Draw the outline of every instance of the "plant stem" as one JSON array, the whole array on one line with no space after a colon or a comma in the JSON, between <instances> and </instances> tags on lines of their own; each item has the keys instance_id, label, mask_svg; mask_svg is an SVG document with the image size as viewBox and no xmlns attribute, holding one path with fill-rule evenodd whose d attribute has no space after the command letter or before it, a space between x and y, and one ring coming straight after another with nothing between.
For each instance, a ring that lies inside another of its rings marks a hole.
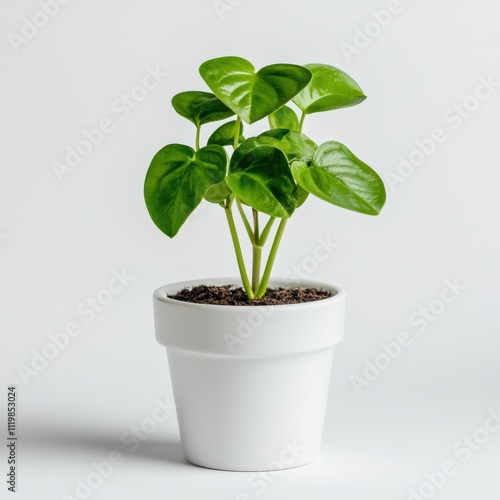
<instances>
[{"instance_id":1,"label":"plant stem","mask_svg":"<svg viewBox=\"0 0 500 500\"><path fill-rule=\"evenodd\" d=\"M264 246L266 242L271 229L276 219L276 217L270 217L260 236L259 241L259 245L263 247Z\"/></svg>"},{"instance_id":2,"label":"plant stem","mask_svg":"<svg viewBox=\"0 0 500 500\"><path fill-rule=\"evenodd\" d=\"M229 201L224 208L228 222L233 244L235 250L238 266L244 289L249 299L255 298L254 294L251 287L246 270L238 236L232 213L231 207L231 203Z\"/></svg>"},{"instance_id":3,"label":"plant stem","mask_svg":"<svg viewBox=\"0 0 500 500\"><path fill-rule=\"evenodd\" d=\"M236 201L237 207L243 222L246 230L251 242L253 243L254 239L254 234L251 227L246 215L241 204L240 198L236 198Z\"/></svg>"},{"instance_id":4,"label":"plant stem","mask_svg":"<svg viewBox=\"0 0 500 500\"><path fill-rule=\"evenodd\" d=\"M262 252L262 247L254 244L253 247L253 251L252 274L252 290L255 296L259 290L260 282L260 272Z\"/></svg>"},{"instance_id":5,"label":"plant stem","mask_svg":"<svg viewBox=\"0 0 500 500\"><path fill-rule=\"evenodd\" d=\"M198 126L196 130L196 134L195 145L196 150L200 149L200 136L201 126Z\"/></svg>"},{"instance_id":6,"label":"plant stem","mask_svg":"<svg viewBox=\"0 0 500 500\"><path fill-rule=\"evenodd\" d=\"M301 133L302 133L303 126L306 115L305 111L304 113L303 111L300 119L298 132Z\"/></svg>"},{"instance_id":7,"label":"plant stem","mask_svg":"<svg viewBox=\"0 0 500 500\"><path fill-rule=\"evenodd\" d=\"M259 245L259 225L258 212L257 210L252 208L252 212L254 228L253 232L254 234L254 242Z\"/></svg>"},{"instance_id":8,"label":"plant stem","mask_svg":"<svg viewBox=\"0 0 500 500\"><path fill-rule=\"evenodd\" d=\"M235 134L234 138L233 149L235 149L237 148L239 144L239 140L241 123L241 119L238 115L236 122L235 129Z\"/></svg>"},{"instance_id":9,"label":"plant stem","mask_svg":"<svg viewBox=\"0 0 500 500\"><path fill-rule=\"evenodd\" d=\"M281 219L280 223L273 242L263 275L259 288L256 294L257 298L262 298L266 292L272 269L276 256L279 245L288 219Z\"/></svg>"},{"instance_id":10,"label":"plant stem","mask_svg":"<svg viewBox=\"0 0 500 500\"><path fill-rule=\"evenodd\" d=\"M252 208L253 222L253 233L254 237L253 242L253 250L252 273L252 289L255 295L259 289L260 281L260 272L262 251L262 247L259 243L259 228L258 211Z\"/></svg>"}]
</instances>

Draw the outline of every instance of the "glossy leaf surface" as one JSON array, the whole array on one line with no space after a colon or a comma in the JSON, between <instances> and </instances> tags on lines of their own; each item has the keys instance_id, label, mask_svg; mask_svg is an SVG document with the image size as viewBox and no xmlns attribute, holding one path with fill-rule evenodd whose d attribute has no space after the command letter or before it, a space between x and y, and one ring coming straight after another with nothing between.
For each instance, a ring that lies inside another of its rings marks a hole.
<instances>
[{"instance_id":1,"label":"glossy leaf surface","mask_svg":"<svg viewBox=\"0 0 500 500\"><path fill-rule=\"evenodd\" d=\"M246 204L259 211L275 217L286 218L291 216L296 207L298 197L297 186L293 178L286 158L282 151L274 147L257 145L239 156L232 158L230 165L230 172L226 180L229 187L234 193L239 198Z\"/></svg>"},{"instance_id":2,"label":"glossy leaf surface","mask_svg":"<svg viewBox=\"0 0 500 500\"><path fill-rule=\"evenodd\" d=\"M355 156L343 145L332 140L320 146L315 153L310 166L299 160L293 161L291 167L294 178L302 188L323 200L343 208L370 215L379 215L386 199L384 184L376 172Z\"/></svg>"},{"instance_id":3,"label":"glossy leaf surface","mask_svg":"<svg viewBox=\"0 0 500 500\"><path fill-rule=\"evenodd\" d=\"M194 91L187 91L175 95L172 99L172 104L177 113L191 121L198 127L204 124L225 119L234 115L234 112L224 104L213 94L208 92Z\"/></svg>"},{"instance_id":4,"label":"glossy leaf surface","mask_svg":"<svg viewBox=\"0 0 500 500\"><path fill-rule=\"evenodd\" d=\"M144 195L148 211L153 221L161 231L170 237L174 237L185 221L202 200L209 187L222 181L226 173L227 163L227 154L222 146L207 146L196 151L188 146L177 144L172 144L163 148L154 156L147 173L144 188Z\"/></svg>"},{"instance_id":5,"label":"glossy leaf surface","mask_svg":"<svg viewBox=\"0 0 500 500\"><path fill-rule=\"evenodd\" d=\"M298 94L293 98L293 102L306 114L332 110L356 105L366 99L366 97L360 87L351 77L341 70L329 65L317 64L309 64L304 66L312 72L312 78L308 85Z\"/></svg>"},{"instance_id":6,"label":"glossy leaf surface","mask_svg":"<svg viewBox=\"0 0 500 500\"><path fill-rule=\"evenodd\" d=\"M214 59L207 61L200 66L200 74L214 94L248 124L253 123L269 115L283 106L307 85L311 78L311 71L301 66L290 64L274 64L263 68L257 71L249 61L239 57L228 56Z\"/></svg>"}]
</instances>

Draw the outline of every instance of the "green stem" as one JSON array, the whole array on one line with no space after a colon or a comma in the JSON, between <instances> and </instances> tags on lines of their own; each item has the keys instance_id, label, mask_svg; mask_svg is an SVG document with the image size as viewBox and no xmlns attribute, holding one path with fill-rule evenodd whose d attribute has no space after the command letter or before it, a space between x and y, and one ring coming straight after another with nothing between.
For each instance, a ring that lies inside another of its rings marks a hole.
<instances>
[{"instance_id":1,"label":"green stem","mask_svg":"<svg viewBox=\"0 0 500 500\"><path fill-rule=\"evenodd\" d=\"M254 244L253 247L253 251L252 274L252 289L255 296L259 290L260 280L260 274L262 251L262 247Z\"/></svg>"},{"instance_id":2,"label":"green stem","mask_svg":"<svg viewBox=\"0 0 500 500\"><path fill-rule=\"evenodd\" d=\"M196 133L195 146L196 150L200 149L200 136L201 126L197 126Z\"/></svg>"},{"instance_id":3,"label":"green stem","mask_svg":"<svg viewBox=\"0 0 500 500\"><path fill-rule=\"evenodd\" d=\"M259 289L260 281L260 272L262 251L262 247L259 243L259 228L258 211L252 208L253 222L253 232L254 236L253 245L252 277L252 289L255 295Z\"/></svg>"},{"instance_id":4,"label":"green stem","mask_svg":"<svg viewBox=\"0 0 500 500\"><path fill-rule=\"evenodd\" d=\"M254 240L254 235L252 231L252 229L245 213L241 204L240 198L236 198L236 201L237 207L243 222L246 230L251 242L255 241Z\"/></svg>"},{"instance_id":5,"label":"green stem","mask_svg":"<svg viewBox=\"0 0 500 500\"><path fill-rule=\"evenodd\" d=\"M252 290L248 277L245 266L240 244L231 208L231 204L227 203L225 207L224 207L232 239L233 245L235 250L238 266L244 289L249 299L254 299L255 296Z\"/></svg>"},{"instance_id":6,"label":"green stem","mask_svg":"<svg viewBox=\"0 0 500 500\"><path fill-rule=\"evenodd\" d=\"M254 232L254 242L259 245L259 225L258 212L257 210L252 208L252 212L254 228L253 234Z\"/></svg>"},{"instance_id":7,"label":"green stem","mask_svg":"<svg viewBox=\"0 0 500 500\"><path fill-rule=\"evenodd\" d=\"M302 133L303 126L306 115L305 111L304 113L303 111L300 119L298 132L301 133Z\"/></svg>"},{"instance_id":8,"label":"green stem","mask_svg":"<svg viewBox=\"0 0 500 500\"><path fill-rule=\"evenodd\" d=\"M258 290L256 294L257 298L261 298L265 295L273 266L282 236L288 219L282 219L280 223L272 245L261 282Z\"/></svg>"},{"instance_id":9,"label":"green stem","mask_svg":"<svg viewBox=\"0 0 500 500\"><path fill-rule=\"evenodd\" d=\"M259 245L263 247L265 244L269 235L271 229L276 219L276 217L270 217L260 236L259 241Z\"/></svg>"},{"instance_id":10,"label":"green stem","mask_svg":"<svg viewBox=\"0 0 500 500\"><path fill-rule=\"evenodd\" d=\"M241 119L238 115L236 122L235 129L235 134L234 138L233 149L235 149L237 148L239 144L239 140L241 123Z\"/></svg>"}]
</instances>

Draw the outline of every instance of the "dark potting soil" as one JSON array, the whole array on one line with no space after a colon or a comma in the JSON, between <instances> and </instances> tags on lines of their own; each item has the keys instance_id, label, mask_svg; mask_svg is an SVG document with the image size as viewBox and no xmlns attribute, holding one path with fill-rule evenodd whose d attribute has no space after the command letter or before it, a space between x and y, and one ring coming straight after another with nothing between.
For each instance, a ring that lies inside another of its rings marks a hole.
<instances>
[{"instance_id":1,"label":"dark potting soil","mask_svg":"<svg viewBox=\"0 0 500 500\"><path fill-rule=\"evenodd\" d=\"M265 296L261 299L249 300L243 288L232 285L216 286L199 285L192 288L185 288L173 295L169 295L170 298L186 302L217 305L240 306L277 305L304 303L316 301L328 298L332 296L331 292L326 290L314 288L268 288Z\"/></svg>"}]
</instances>

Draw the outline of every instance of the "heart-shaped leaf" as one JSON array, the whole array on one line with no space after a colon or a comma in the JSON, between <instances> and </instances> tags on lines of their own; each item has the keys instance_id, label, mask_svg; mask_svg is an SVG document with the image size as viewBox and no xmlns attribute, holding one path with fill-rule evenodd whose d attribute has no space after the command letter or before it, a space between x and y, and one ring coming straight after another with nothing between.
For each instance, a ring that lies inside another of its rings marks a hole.
<instances>
[{"instance_id":1,"label":"heart-shaped leaf","mask_svg":"<svg viewBox=\"0 0 500 500\"><path fill-rule=\"evenodd\" d=\"M383 182L376 172L356 157L343 145L333 140L320 146L315 153L310 166L299 160L292 161L291 167L294 178L301 187L321 199L343 208L370 215L379 215L386 199L386 194Z\"/></svg>"},{"instance_id":2,"label":"heart-shaped leaf","mask_svg":"<svg viewBox=\"0 0 500 500\"><path fill-rule=\"evenodd\" d=\"M213 59L205 62L200 67L200 74L214 94L246 122L250 124L259 120L279 109L305 87L312 77L310 71L301 66L289 64L276 64L267 66L256 72L254 66L248 61L242 58L230 56Z\"/></svg>"},{"instance_id":3,"label":"heart-shaped leaf","mask_svg":"<svg viewBox=\"0 0 500 500\"><path fill-rule=\"evenodd\" d=\"M297 186L293 178L286 158L282 151L270 146L256 146L240 156L232 157L229 170L230 172L226 179L227 184L237 197L250 206L259 211L275 217L286 218L291 216L296 207L298 195Z\"/></svg>"},{"instance_id":4,"label":"heart-shaped leaf","mask_svg":"<svg viewBox=\"0 0 500 500\"><path fill-rule=\"evenodd\" d=\"M160 230L170 237L175 236L182 225L202 200L209 187L222 181L226 175L227 161L227 155L223 147L217 146L207 146L196 151L188 146L177 144L171 144L160 150L154 157L148 170L145 181L144 190L145 201L151 218Z\"/></svg>"},{"instance_id":5,"label":"heart-shaped leaf","mask_svg":"<svg viewBox=\"0 0 500 500\"><path fill-rule=\"evenodd\" d=\"M214 131L214 133L210 136L208 140L208 144L214 144L218 145L223 146L233 145L236 131L236 127L237 121L231 121L222 125ZM246 139L242 136L243 130L243 125L240 121L239 142L242 142Z\"/></svg>"},{"instance_id":6,"label":"heart-shaped leaf","mask_svg":"<svg viewBox=\"0 0 500 500\"><path fill-rule=\"evenodd\" d=\"M197 127L210 122L222 120L233 116L235 113L224 104L213 94L208 92L194 91L187 91L175 95L172 99L172 104L177 113L194 123Z\"/></svg>"},{"instance_id":7,"label":"heart-shaped leaf","mask_svg":"<svg viewBox=\"0 0 500 500\"><path fill-rule=\"evenodd\" d=\"M270 127L274 129L287 129L293 131L297 131L299 127L299 121L297 116L293 109L292 109L287 106L284 106L268 116Z\"/></svg>"},{"instance_id":8,"label":"heart-shaped leaf","mask_svg":"<svg viewBox=\"0 0 500 500\"><path fill-rule=\"evenodd\" d=\"M341 70L331 66L320 64L308 64L304 66L312 72L312 78L308 85L298 94L293 98L293 102L306 114L337 109L355 105L367 99L360 87L351 77Z\"/></svg>"}]
</instances>

